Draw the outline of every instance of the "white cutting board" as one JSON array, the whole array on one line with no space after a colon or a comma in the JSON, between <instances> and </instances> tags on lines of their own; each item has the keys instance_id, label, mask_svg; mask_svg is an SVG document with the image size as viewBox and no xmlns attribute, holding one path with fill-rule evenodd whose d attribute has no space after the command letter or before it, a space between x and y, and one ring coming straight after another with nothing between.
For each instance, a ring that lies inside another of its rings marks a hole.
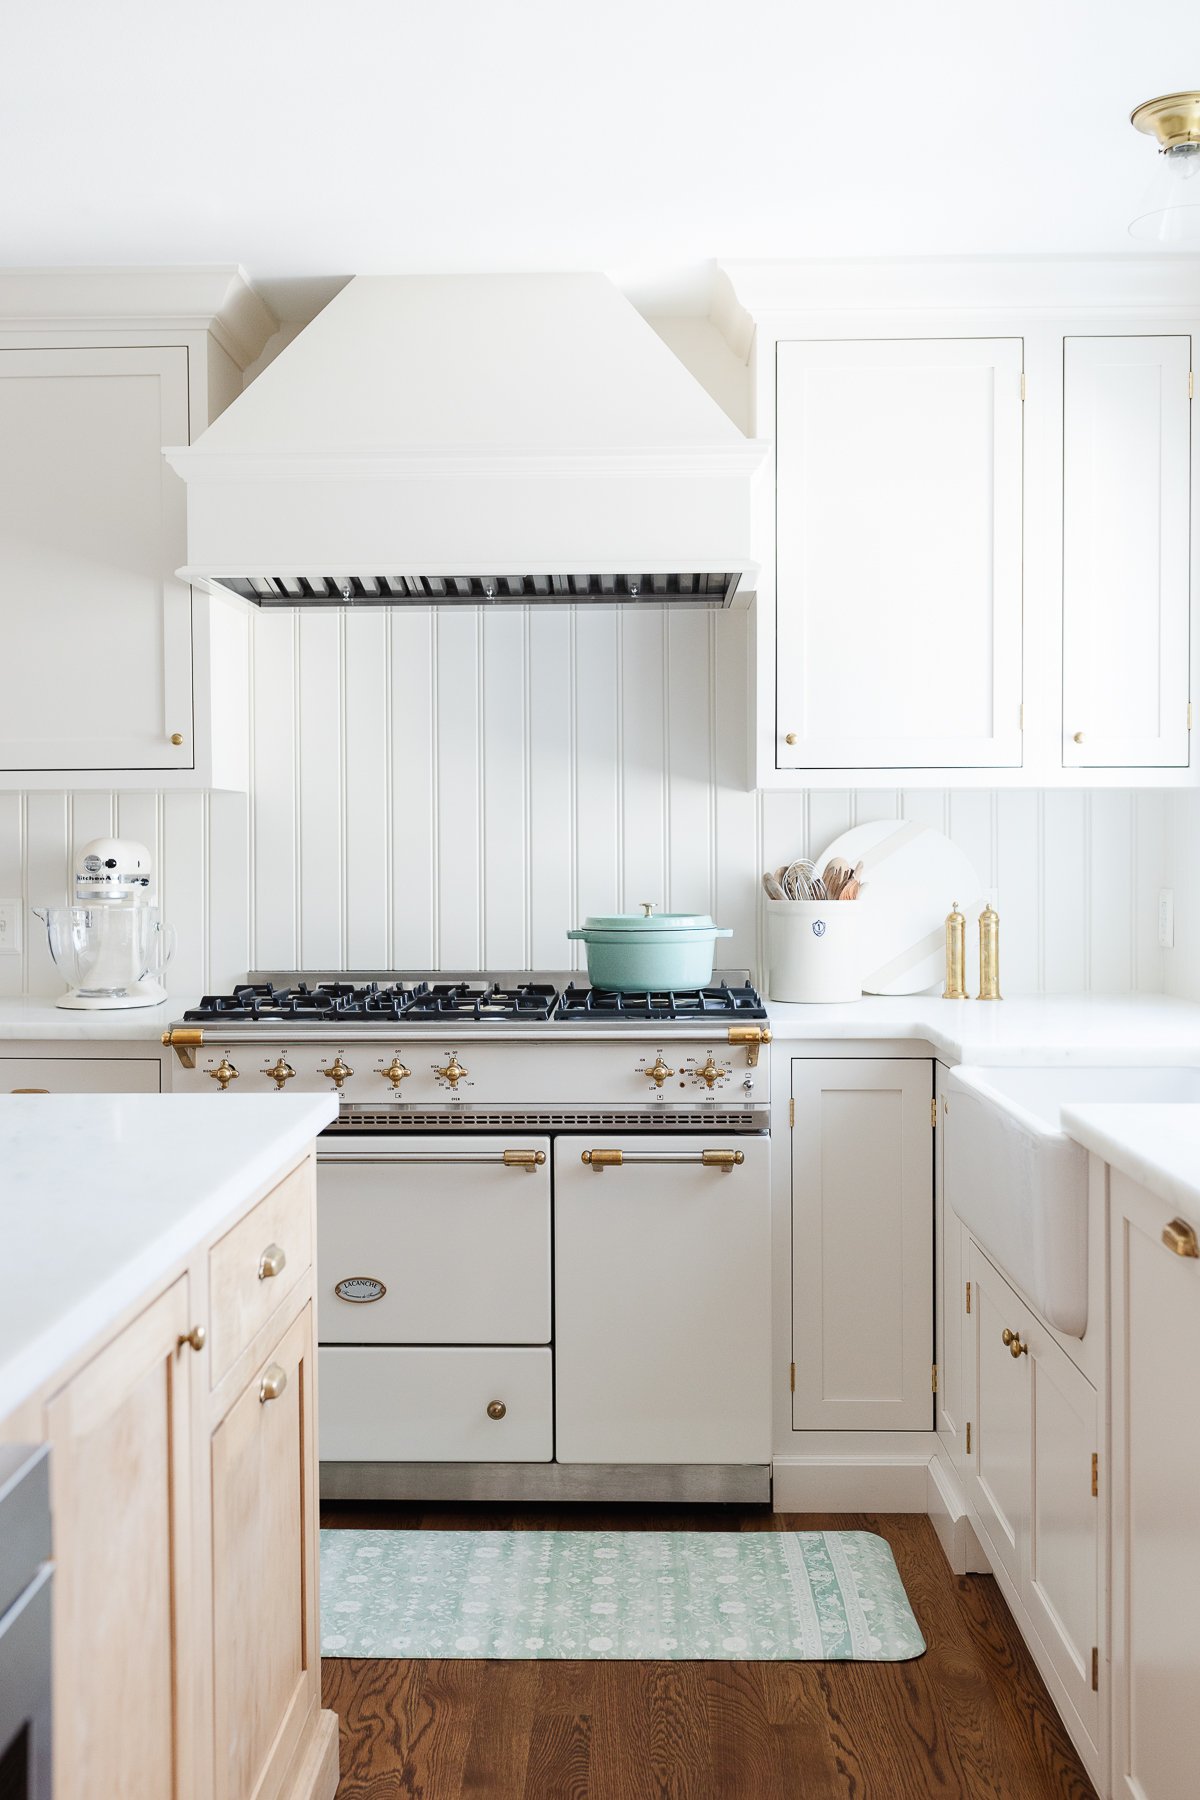
<instances>
[{"instance_id":1,"label":"white cutting board","mask_svg":"<svg viewBox=\"0 0 1200 1800\"><path fill-rule=\"evenodd\" d=\"M968 857L945 834L925 825L895 819L869 822L852 828L833 841L815 862L819 873L833 856L839 856L852 867L862 860L865 891L853 904L864 907L868 973L863 978L863 992L882 995L915 994L943 986L945 970L945 920L955 900L971 926L985 903L984 887Z\"/></svg>"}]
</instances>

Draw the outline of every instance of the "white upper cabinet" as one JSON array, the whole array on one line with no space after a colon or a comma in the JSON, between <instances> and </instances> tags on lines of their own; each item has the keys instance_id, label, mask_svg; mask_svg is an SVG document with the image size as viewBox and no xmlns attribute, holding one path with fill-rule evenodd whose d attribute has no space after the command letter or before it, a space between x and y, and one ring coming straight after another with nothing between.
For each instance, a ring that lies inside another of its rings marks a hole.
<instances>
[{"instance_id":1,"label":"white upper cabinet","mask_svg":"<svg viewBox=\"0 0 1200 1800\"><path fill-rule=\"evenodd\" d=\"M1064 342L1063 459L1063 761L1065 768L1188 766L1191 339L1185 335L1067 337Z\"/></svg>"},{"instance_id":2,"label":"white upper cabinet","mask_svg":"<svg viewBox=\"0 0 1200 1800\"><path fill-rule=\"evenodd\" d=\"M0 787L243 787L247 777L247 622L237 604L194 592L175 573L186 560L185 489L162 455L165 447L187 444L241 389L243 368L258 355L275 323L236 270L8 272L0 276L0 610L6 634L0 669Z\"/></svg>"},{"instance_id":3,"label":"white upper cabinet","mask_svg":"<svg viewBox=\"0 0 1200 1800\"><path fill-rule=\"evenodd\" d=\"M1021 763L1022 529L1022 339L1014 338L785 342L778 344L777 535L777 766L802 770L1015 767Z\"/></svg>"}]
</instances>

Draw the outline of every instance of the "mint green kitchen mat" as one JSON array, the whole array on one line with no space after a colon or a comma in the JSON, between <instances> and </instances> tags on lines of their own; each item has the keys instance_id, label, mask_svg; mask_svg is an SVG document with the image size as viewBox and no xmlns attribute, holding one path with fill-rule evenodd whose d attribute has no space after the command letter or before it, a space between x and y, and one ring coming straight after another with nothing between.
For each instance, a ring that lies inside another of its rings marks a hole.
<instances>
[{"instance_id":1,"label":"mint green kitchen mat","mask_svg":"<svg viewBox=\"0 0 1200 1800\"><path fill-rule=\"evenodd\" d=\"M869 1532L443 1531L326 1529L321 1532L321 1654L331 1657L710 1660L909 1660L926 1649L887 1542Z\"/></svg>"}]
</instances>

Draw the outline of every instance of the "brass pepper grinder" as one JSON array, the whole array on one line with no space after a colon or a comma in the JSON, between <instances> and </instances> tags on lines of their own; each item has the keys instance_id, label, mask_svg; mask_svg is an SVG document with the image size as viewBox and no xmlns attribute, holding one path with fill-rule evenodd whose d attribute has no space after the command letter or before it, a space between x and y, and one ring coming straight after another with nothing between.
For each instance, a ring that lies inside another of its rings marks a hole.
<instances>
[{"instance_id":1,"label":"brass pepper grinder","mask_svg":"<svg viewBox=\"0 0 1200 1800\"><path fill-rule=\"evenodd\" d=\"M999 969L999 916L995 908L989 903L979 916L980 972L979 1000L1000 1000Z\"/></svg>"},{"instance_id":2,"label":"brass pepper grinder","mask_svg":"<svg viewBox=\"0 0 1200 1800\"><path fill-rule=\"evenodd\" d=\"M965 917L959 909L956 899L945 922L945 984L942 998L956 1000L969 998L965 987Z\"/></svg>"}]
</instances>

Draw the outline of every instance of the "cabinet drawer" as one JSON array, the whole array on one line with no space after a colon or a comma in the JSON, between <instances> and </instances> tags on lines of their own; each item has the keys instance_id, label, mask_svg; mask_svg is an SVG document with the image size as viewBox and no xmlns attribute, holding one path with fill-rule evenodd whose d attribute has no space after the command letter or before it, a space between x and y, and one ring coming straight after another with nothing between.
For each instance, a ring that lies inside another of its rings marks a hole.
<instances>
[{"instance_id":1,"label":"cabinet drawer","mask_svg":"<svg viewBox=\"0 0 1200 1800\"><path fill-rule=\"evenodd\" d=\"M403 1348L367 1346L329 1346L319 1350L319 1452L323 1461L550 1461L553 1454L551 1352L548 1348ZM501 1418L489 1417L488 1406L498 1402L505 1408Z\"/></svg>"},{"instance_id":2,"label":"cabinet drawer","mask_svg":"<svg viewBox=\"0 0 1200 1800\"><path fill-rule=\"evenodd\" d=\"M312 1263L312 1166L311 1159L287 1177L212 1247L209 1256L211 1330L211 1383L215 1387Z\"/></svg>"}]
</instances>

